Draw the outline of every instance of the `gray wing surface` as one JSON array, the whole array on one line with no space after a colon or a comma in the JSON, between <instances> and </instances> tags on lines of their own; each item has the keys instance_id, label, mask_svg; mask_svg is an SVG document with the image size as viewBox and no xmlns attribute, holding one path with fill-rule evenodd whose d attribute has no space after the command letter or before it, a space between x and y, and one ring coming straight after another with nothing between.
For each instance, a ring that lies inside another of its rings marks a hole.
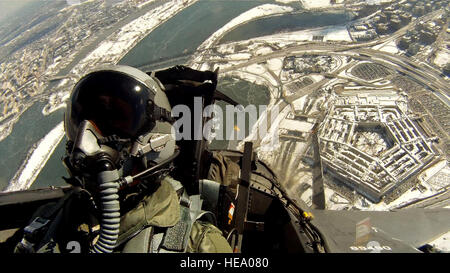
<instances>
[{"instance_id":1,"label":"gray wing surface","mask_svg":"<svg viewBox=\"0 0 450 273\"><path fill-rule=\"evenodd\" d=\"M405 209L394 211L342 211L320 210L313 210L314 218L312 222L322 233L326 241L331 252L418 252L417 248L429 242L450 231L450 209Z\"/></svg>"}]
</instances>

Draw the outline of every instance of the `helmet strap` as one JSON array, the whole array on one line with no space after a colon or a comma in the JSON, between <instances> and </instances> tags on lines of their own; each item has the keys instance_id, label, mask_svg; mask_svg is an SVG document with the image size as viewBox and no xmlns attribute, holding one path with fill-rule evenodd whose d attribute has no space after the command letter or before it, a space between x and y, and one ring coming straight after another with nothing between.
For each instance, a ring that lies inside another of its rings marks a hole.
<instances>
[{"instance_id":1,"label":"helmet strap","mask_svg":"<svg viewBox=\"0 0 450 273\"><path fill-rule=\"evenodd\" d=\"M154 101L149 100L148 103L148 111L149 119L152 120L167 122L171 123L171 124L175 122L175 119L171 116L171 112L164 108L160 107L153 102Z\"/></svg>"}]
</instances>

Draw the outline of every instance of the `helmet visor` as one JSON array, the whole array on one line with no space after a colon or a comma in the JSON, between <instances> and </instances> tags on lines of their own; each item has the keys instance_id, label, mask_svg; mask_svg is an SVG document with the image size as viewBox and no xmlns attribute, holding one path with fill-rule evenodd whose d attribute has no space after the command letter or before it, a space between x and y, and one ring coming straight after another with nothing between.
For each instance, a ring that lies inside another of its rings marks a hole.
<instances>
[{"instance_id":1,"label":"helmet visor","mask_svg":"<svg viewBox=\"0 0 450 273\"><path fill-rule=\"evenodd\" d=\"M66 117L66 130L69 139L73 140L79 124L84 120L89 120L97 126L103 136L108 136L114 134L126 138L134 138L138 136L142 133L151 129L155 125L148 118L147 111L148 101L153 99L153 94L147 86L132 77L116 71L100 71L92 73L81 79L75 87L71 97L71 103L68 105Z\"/></svg>"}]
</instances>

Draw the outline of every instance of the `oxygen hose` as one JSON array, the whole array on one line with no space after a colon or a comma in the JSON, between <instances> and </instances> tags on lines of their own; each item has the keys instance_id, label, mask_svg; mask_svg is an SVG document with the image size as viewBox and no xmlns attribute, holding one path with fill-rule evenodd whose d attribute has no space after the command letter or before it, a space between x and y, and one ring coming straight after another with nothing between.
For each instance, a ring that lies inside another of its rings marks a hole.
<instances>
[{"instance_id":1,"label":"oxygen hose","mask_svg":"<svg viewBox=\"0 0 450 273\"><path fill-rule=\"evenodd\" d=\"M152 171L170 162L179 155L178 149L173 155L154 166L134 176L120 179L118 171L112 167L108 160L100 162L100 165L104 171L99 172L97 178L101 211L100 235L91 252L96 253L112 253L117 243L120 225L120 205L118 191L121 185L125 185L137 178L143 176Z\"/></svg>"},{"instance_id":2,"label":"oxygen hose","mask_svg":"<svg viewBox=\"0 0 450 273\"><path fill-rule=\"evenodd\" d=\"M119 176L118 171L114 169L114 170L103 171L99 173L97 177L98 181L101 211L100 234L96 243L95 243L91 252L96 253L111 253L116 245L118 238L120 223L120 207L118 191L119 187L119 182L118 184Z\"/></svg>"}]
</instances>

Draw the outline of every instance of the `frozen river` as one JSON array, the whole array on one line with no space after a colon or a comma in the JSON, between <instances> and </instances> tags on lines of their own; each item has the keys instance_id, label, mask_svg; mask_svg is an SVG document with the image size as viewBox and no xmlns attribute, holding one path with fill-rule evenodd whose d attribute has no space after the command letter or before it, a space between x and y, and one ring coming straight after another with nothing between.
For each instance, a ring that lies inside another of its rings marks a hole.
<instances>
[{"instance_id":1,"label":"frozen river","mask_svg":"<svg viewBox=\"0 0 450 273\"><path fill-rule=\"evenodd\" d=\"M238 15L259 5L274 1L206 1L202 0L182 11L157 28L139 43L122 59L119 63L140 67L151 67L151 63L157 63L161 60L193 53L197 47L216 31ZM48 116L43 116L41 111L45 103L37 102L24 113L10 135L4 140L0 142L0 153L2 157L0 164L0 188L4 189L22 165L25 158L34 145L44 138L46 134L54 128L62 121L64 109L59 110ZM311 20L305 20L298 17L300 15L283 15L247 23L235 29L225 36L224 40L237 40L275 33L281 28L295 28L299 29L314 26L320 26L317 22L311 25ZM65 150L65 143L64 138L56 148L37 178L31 188L40 188L52 185L58 186L64 183L61 177L67 175L62 165L61 160ZM331 13L326 16L308 17L324 20L325 25L334 21L341 23L350 20L350 15ZM248 104L246 92L242 97L235 98L242 104ZM262 25L273 24L271 28L256 27L261 23ZM260 103L265 103L268 99L261 98ZM223 90L230 90L230 86L226 85ZM323 19L329 15L330 19ZM240 85L247 83L241 81ZM155 65L152 69L159 68ZM184 63L182 58L180 63ZM262 93L267 93L263 89Z\"/></svg>"}]
</instances>

